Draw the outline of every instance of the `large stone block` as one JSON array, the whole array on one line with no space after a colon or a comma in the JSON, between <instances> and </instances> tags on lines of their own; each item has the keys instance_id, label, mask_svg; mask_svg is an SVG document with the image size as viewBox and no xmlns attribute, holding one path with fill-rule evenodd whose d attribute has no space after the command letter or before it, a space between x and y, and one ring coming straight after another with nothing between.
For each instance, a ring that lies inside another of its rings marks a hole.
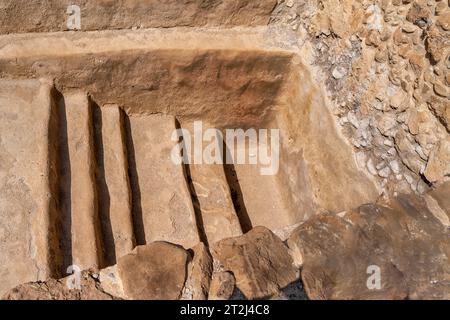
<instances>
[{"instance_id":1,"label":"large stone block","mask_svg":"<svg viewBox=\"0 0 450 320\"><path fill-rule=\"evenodd\" d=\"M140 205L146 243L157 241L166 241L182 245L186 248L194 247L199 241L199 237L196 224L196 220L191 198L182 164L177 164L172 161L171 154L177 142L171 140L172 134L176 128L174 116L158 115L143 116L130 116L131 133L134 147L138 187L141 195L141 201Z\"/></svg>"},{"instance_id":2,"label":"large stone block","mask_svg":"<svg viewBox=\"0 0 450 320\"><path fill-rule=\"evenodd\" d=\"M236 285L248 299L260 299L269 297L278 294L282 289L298 279L298 273L288 252L287 248L279 238L274 235L271 231L263 227L256 227L244 235L239 237L225 239L215 244L212 248L212 255L216 259L223 265L225 271L231 271L236 279Z\"/></svg>"},{"instance_id":3,"label":"large stone block","mask_svg":"<svg viewBox=\"0 0 450 320\"><path fill-rule=\"evenodd\" d=\"M98 172L97 173L97 187L99 191L99 208L103 234L103 238L107 259L109 263L115 263L116 259L131 252L134 247L134 239L132 213L132 206L131 191L128 173L128 165L124 124L124 116L120 108L115 105L109 105L101 108L101 119L97 119L96 125L102 127L97 129L101 139L96 147Z\"/></svg>"},{"instance_id":4,"label":"large stone block","mask_svg":"<svg viewBox=\"0 0 450 320\"><path fill-rule=\"evenodd\" d=\"M298 251L302 256L302 275L302 279L309 298L316 299L449 299L450 290L450 268L448 263L450 255L450 240L447 229L428 209L421 197L401 195L384 206L372 204L362 206L344 215L326 214L315 216L295 230L288 241L291 250Z\"/></svg>"},{"instance_id":5,"label":"large stone block","mask_svg":"<svg viewBox=\"0 0 450 320\"><path fill-rule=\"evenodd\" d=\"M169 243L161 242L155 242L148 245L136 247L134 251L118 260L118 270L123 286L125 295L131 299L135 299L150 300L154 299L173 300L178 299L181 295L186 278L186 268L188 256L187 252L178 246Z\"/></svg>"},{"instance_id":6,"label":"large stone block","mask_svg":"<svg viewBox=\"0 0 450 320\"><path fill-rule=\"evenodd\" d=\"M67 126L67 146L68 156L64 164L67 169L63 171L66 176L62 177L64 190L61 202L61 214L70 217L70 240L72 263L83 269L100 266L102 257L100 225L99 226L97 195L95 175L95 160L93 134L92 109L87 94L81 91L73 91L65 94L63 101Z\"/></svg>"},{"instance_id":7,"label":"large stone block","mask_svg":"<svg viewBox=\"0 0 450 320\"><path fill-rule=\"evenodd\" d=\"M49 152L50 121L52 110L52 106L50 92L51 86L35 80L11 81L3 79L0 83L0 295L9 289L21 283L31 281L42 280L51 275L51 257L50 252L54 239L49 227L56 221L50 221L51 213L54 214L55 206L51 192L51 167Z\"/></svg>"}]
</instances>

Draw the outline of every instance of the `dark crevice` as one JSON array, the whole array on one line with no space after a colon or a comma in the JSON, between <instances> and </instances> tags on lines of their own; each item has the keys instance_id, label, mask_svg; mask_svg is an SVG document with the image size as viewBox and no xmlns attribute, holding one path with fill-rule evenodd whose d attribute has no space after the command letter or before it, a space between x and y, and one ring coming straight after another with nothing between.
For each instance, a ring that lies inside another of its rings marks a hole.
<instances>
[{"instance_id":1,"label":"dark crevice","mask_svg":"<svg viewBox=\"0 0 450 320\"><path fill-rule=\"evenodd\" d=\"M94 113L99 110L99 106L93 101L91 97L88 97L89 127L89 136L92 153L90 155L92 158L92 165L89 172L94 182L94 203L96 215L94 217L95 243L99 267L102 268L106 266L105 257L105 253L110 250L106 247L105 248L104 236L103 232L111 228L110 220L103 221L104 217L99 209L100 199L99 186L97 182L97 173L98 169L97 166L98 150L101 154L100 159L103 155L103 151L99 150L98 139L95 128L95 121L96 121Z\"/></svg>"},{"instance_id":2,"label":"dark crevice","mask_svg":"<svg viewBox=\"0 0 450 320\"><path fill-rule=\"evenodd\" d=\"M51 179L54 180L56 175L58 181L51 181L51 188L55 195L56 210L50 210L51 218L50 216L51 230L49 236L51 241L58 244L50 250L50 258L54 259L54 263L52 272L58 277L66 276L67 272L67 268L73 264L72 256L71 217L71 166L69 154L69 148L67 127L66 106L63 95L54 88L52 91L52 98L54 106L50 119L51 124L57 127L53 129L49 129L57 134L50 133L49 138L51 140L49 148L53 148L52 153L56 149L54 162L54 166Z\"/></svg>"},{"instance_id":3,"label":"dark crevice","mask_svg":"<svg viewBox=\"0 0 450 320\"><path fill-rule=\"evenodd\" d=\"M427 186L431 188L433 184L429 181L423 173L419 173L419 175L423 181Z\"/></svg>"},{"instance_id":4,"label":"dark crevice","mask_svg":"<svg viewBox=\"0 0 450 320\"><path fill-rule=\"evenodd\" d=\"M110 214L110 195L108 186L106 182L105 174L104 159L103 137L102 132L102 115L101 108L92 101L92 113L94 130L93 139L96 166L95 175L96 186L97 192L98 214L100 221L101 237L103 256L103 263L102 267L110 266L116 264L115 244L111 221Z\"/></svg>"},{"instance_id":5,"label":"dark crevice","mask_svg":"<svg viewBox=\"0 0 450 320\"><path fill-rule=\"evenodd\" d=\"M119 122L120 134L124 159L125 159L125 170L129 170L127 142L127 133L125 120L128 119L126 113L119 107ZM127 173L127 189L129 193L128 195L128 199L131 210L132 210L133 202L131 185L128 172ZM130 218L133 226L132 243L133 249L136 245L136 235L134 224L133 212L131 211L131 216ZM140 223L142 230L140 231L141 235L141 242L145 244L145 234L143 226L143 222ZM143 221L142 218L142 213L141 216L141 221Z\"/></svg>"},{"instance_id":6,"label":"dark crevice","mask_svg":"<svg viewBox=\"0 0 450 320\"><path fill-rule=\"evenodd\" d=\"M229 155L228 157L231 158L230 151L224 140L223 144L225 151L223 155L224 170L227 182L230 188L231 196L233 203L234 208L241 226L242 232L245 233L252 229L252 224L246 208L241 187L240 186L238 177L236 173L235 167L233 163L227 163L227 154Z\"/></svg>"},{"instance_id":7,"label":"dark crevice","mask_svg":"<svg viewBox=\"0 0 450 320\"><path fill-rule=\"evenodd\" d=\"M200 240L208 246L208 241L206 235L202 214L200 203L192 180L190 168L189 164L183 162L182 166L183 166L184 175L189 189L194 210L197 228L197 230ZM186 150L184 143L183 137L180 137L179 143L182 143L183 151ZM181 129L180 123L176 119L175 122L176 129ZM181 157L184 158L184 154L181 154Z\"/></svg>"},{"instance_id":8,"label":"dark crevice","mask_svg":"<svg viewBox=\"0 0 450 320\"><path fill-rule=\"evenodd\" d=\"M50 276L54 278L58 278L62 277L63 251L61 244L62 231L61 228L61 219L59 215L59 153L60 116L58 100L62 98L58 95L59 93L53 88L51 92L51 100L48 137L48 153L49 159L48 164L50 196L51 196L48 206L49 213L48 222L49 220L47 240L49 252L47 264L50 270Z\"/></svg>"},{"instance_id":9,"label":"dark crevice","mask_svg":"<svg viewBox=\"0 0 450 320\"><path fill-rule=\"evenodd\" d=\"M131 191L132 213L133 227L136 245L145 245L146 241L144 227L142 212L141 195L139 184L139 179L137 171L135 154L135 150L133 141L130 121L127 115L123 115L123 126L125 133L126 150L128 165L128 173Z\"/></svg>"}]
</instances>

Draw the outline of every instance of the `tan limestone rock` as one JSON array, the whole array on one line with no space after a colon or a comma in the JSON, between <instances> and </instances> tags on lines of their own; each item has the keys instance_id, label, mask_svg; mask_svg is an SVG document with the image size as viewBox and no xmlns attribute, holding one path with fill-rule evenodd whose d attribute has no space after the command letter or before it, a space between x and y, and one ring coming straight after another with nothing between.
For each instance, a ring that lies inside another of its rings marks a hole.
<instances>
[{"instance_id":1,"label":"tan limestone rock","mask_svg":"<svg viewBox=\"0 0 450 320\"><path fill-rule=\"evenodd\" d=\"M119 299L119 297L115 297L105 292L102 287L98 279L98 274L91 270L81 272L79 276L79 280L74 281L73 276L57 280L55 279L51 279L39 282L25 283L14 288L2 297L3 300L108 300Z\"/></svg>"},{"instance_id":2,"label":"tan limestone rock","mask_svg":"<svg viewBox=\"0 0 450 320\"><path fill-rule=\"evenodd\" d=\"M190 179L192 180L191 191L194 195L194 205L201 216L201 224L204 230L208 243L214 243L225 238L242 235L242 230L239 219L235 210L229 183L222 163L204 163L206 159L202 159L202 163L197 163L194 158L189 167ZM209 142L204 141L202 145L204 150L212 145L222 149L222 136L213 136ZM192 138L197 139L193 124L182 126L188 131ZM221 160L223 156L219 154ZM206 126L203 130L207 130Z\"/></svg>"},{"instance_id":3,"label":"tan limestone rock","mask_svg":"<svg viewBox=\"0 0 450 320\"><path fill-rule=\"evenodd\" d=\"M117 265L124 290L124 294L131 299L146 300L150 299L163 300L167 299L171 300L178 299L181 295L186 278L186 270L188 254L184 249L176 245L164 242L154 242L147 245L136 247L133 252L120 258Z\"/></svg>"},{"instance_id":4,"label":"tan limestone rock","mask_svg":"<svg viewBox=\"0 0 450 320\"><path fill-rule=\"evenodd\" d=\"M101 107L101 120L96 122L101 124L101 137L102 141L98 143L97 149L99 154L97 164L100 172L97 172L97 180L99 192L99 213L102 220L103 228L103 236L108 263L115 263L118 258L131 252L134 247L134 238L131 206L132 202L130 185L128 175L128 169L129 165L127 160L124 123L122 111L115 105Z\"/></svg>"},{"instance_id":5,"label":"tan limestone rock","mask_svg":"<svg viewBox=\"0 0 450 320\"><path fill-rule=\"evenodd\" d=\"M50 276L57 271L59 259L56 252L58 239L51 220L56 215L56 207L51 191L55 182L53 172L55 164L52 160L56 150L49 148L50 137L53 128L51 119L54 114L50 94L51 86L36 80L13 81L1 80L0 85L0 296L13 287L25 282L43 280Z\"/></svg>"},{"instance_id":6,"label":"tan limestone rock","mask_svg":"<svg viewBox=\"0 0 450 320\"><path fill-rule=\"evenodd\" d=\"M434 182L438 181L442 179L446 176L450 176L450 136L445 139L441 140L432 152L431 152L429 160L424 174L429 181Z\"/></svg>"},{"instance_id":7,"label":"tan limestone rock","mask_svg":"<svg viewBox=\"0 0 450 320\"><path fill-rule=\"evenodd\" d=\"M435 199L438 203L441 208L446 212L450 219L450 181L447 181L437 186L432 190L428 194Z\"/></svg>"},{"instance_id":8,"label":"tan limestone rock","mask_svg":"<svg viewBox=\"0 0 450 320\"><path fill-rule=\"evenodd\" d=\"M192 248L193 256L188 266L188 276L183 291L183 295L182 299L189 300L206 300L208 297L208 293L210 289L210 285L213 269L213 261L208 249L201 241L199 244Z\"/></svg>"},{"instance_id":9,"label":"tan limestone rock","mask_svg":"<svg viewBox=\"0 0 450 320\"><path fill-rule=\"evenodd\" d=\"M115 265L99 270L98 276L101 286L104 292L112 296L117 297L123 299L127 298L124 292L123 284L119 274L118 267L116 263Z\"/></svg>"},{"instance_id":10,"label":"tan limestone rock","mask_svg":"<svg viewBox=\"0 0 450 320\"><path fill-rule=\"evenodd\" d=\"M209 300L228 300L232 297L235 287L236 282L234 277L232 273L228 272L218 272L213 275L209 292Z\"/></svg>"},{"instance_id":11,"label":"tan limestone rock","mask_svg":"<svg viewBox=\"0 0 450 320\"><path fill-rule=\"evenodd\" d=\"M82 2L75 3L69 0L62 0L32 1L20 0L5 3L0 14L1 25L0 33L21 32L38 32L61 31L66 30L68 14L65 14L70 5L77 4L82 12L81 30L124 29L135 27L142 28L166 28L178 26L182 27L217 26L221 25L230 26L254 26L267 24L271 12L276 4L276 0L266 0L249 2L242 0L223 0L217 1L209 0L205 1L199 0L183 2L181 7L179 1L172 2L156 0L129 0L109 1L109 0ZM20 24L15 23L20 20Z\"/></svg>"},{"instance_id":12,"label":"tan limestone rock","mask_svg":"<svg viewBox=\"0 0 450 320\"><path fill-rule=\"evenodd\" d=\"M67 215L71 217L71 242L72 262L82 270L94 267L98 267L101 262L101 240L99 230L100 227L98 217L97 194L95 183L95 162L93 134L92 107L90 102L86 93L82 91L74 91L64 95L64 101L67 123L68 160L65 164L70 168L70 172L65 171L70 177L65 178L68 183L64 186L67 198L62 202L62 211Z\"/></svg>"},{"instance_id":13,"label":"tan limestone rock","mask_svg":"<svg viewBox=\"0 0 450 320\"><path fill-rule=\"evenodd\" d=\"M186 248L194 247L199 241L199 236L197 230L195 214L182 163L173 163L172 152L177 145L177 141L171 141L172 133L176 129L174 117L166 115L130 116L130 125L136 165L137 181L141 196L141 212L146 242L161 241L166 241L182 245Z\"/></svg>"},{"instance_id":14,"label":"tan limestone rock","mask_svg":"<svg viewBox=\"0 0 450 320\"><path fill-rule=\"evenodd\" d=\"M298 277L297 271L289 254L286 246L269 230L263 227L256 227L241 237L225 239L213 245L212 250L213 257L219 261L224 267L224 271L231 271L234 275L236 279L236 285L248 299L255 299L266 298L279 292L279 290L294 282Z\"/></svg>"},{"instance_id":15,"label":"tan limestone rock","mask_svg":"<svg viewBox=\"0 0 450 320\"><path fill-rule=\"evenodd\" d=\"M290 238L289 244L295 244L301 251L303 258L302 279L310 299L447 299L449 294L450 269L448 263L450 245L447 228L428 210L423 199L419 197L402 195L383 206L379 205L364 205L355 210L342 215L326 214L316 216L299 227ZM377 272L381 277L379 283L373 276Z\"/></svg>"}]
</instances>

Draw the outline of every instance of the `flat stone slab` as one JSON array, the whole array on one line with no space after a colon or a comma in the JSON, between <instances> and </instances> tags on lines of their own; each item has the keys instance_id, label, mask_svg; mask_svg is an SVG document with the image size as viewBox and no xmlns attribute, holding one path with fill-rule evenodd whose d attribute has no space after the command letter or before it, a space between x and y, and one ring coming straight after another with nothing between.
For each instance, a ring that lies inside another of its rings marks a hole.
<instances>
[{"instance_id":1,"label":"flat stone slab","mask_svg":"<svg viewBox=\"0 0 450 320\"><path fill-rule=\"evenodd\" d=\"M7 290L23 282L42 280L49 276L49 267L48 262L49 256L47 239L49 230L50 204L51 196L50 192L48 144L50 116L51 112L50 85L43 84L36 80L13 81L1 80L0 85L0 296Z\"/></svg>"},{"instance_id":2,"label":"flat stone slab","mask_svg":"<svg viewBox=\"0 0 450 320\"><path fill-rule=\"evenodd\" d=\"M131 252L134 247L134 241L133 226L131 204L131 192L128 174L128 162L126 152L125 136L122 111L115 104L101 107L101 115L102 161L102 178L99 186L99 197L101 214L104 233L108 232L108 235L104 236L105 242L113 242L105 244L106 250L110 250L114 251L114 260Z\"/></svg>"},{"instance_id":3,"label":"flat stone slab","mask_svg":"<svg viewBox=\"0 0 450 320\"><path fill-rule=\"evenodd\" d=\"M172 132L176 129L174 116L151 115L149 116L133 116L129 118L134 149L137 174L141 200L142 217L146 243L157 241L166 241L181 245L186 248L192 247L199 242L199 236L197 230L195 215L191 197L186 180L182 164L176 164L172 161L171 153L177 142L171 140Z\"/></svg>"},{"instance_id":4,"label":"flat stone slab","mask_svg":"<svg viewBox=\"0 0 450 320\"><path fill-rule=\"evenodd\" d=\"M289 188L281 181L279 172L273 175L261 175L261 168L267 168L259 163L255 164L250 164L248 159L258 155L258 149L247 149L242 145L236 145L236 152L241 152L247 156L247 162L244 164L234 164L234 168L237 176L237 185L241 194L246 213L253 226L263 226L273 230L279 229L297 223L288 207L288 202L284 193L290 193Z\"/></svg>"},{"instance_id":5,"label":"flat stone slab","mask_svg":"<svg viewBox=\"0 0 450 320\"><path fill-rule=\"evenodd\" d=\"M218 165L214 164L210 165L205 164L199 165L190 165L191 178L199 204L199 208L201 212L203 226L209 243L213 243L229 237L242 236L242 232L239 220L234 208L231 196L230 189L225 176L223 165Z\"/></svg>"},{"instance_id":6,"label":"flat stone slab","mask_svg":"<svg viewBox=\"0 0 450 320\"><path fill-rule=\"evenodd\" d=\"M192 180L192 185L195 196L198 203L194 203L198 208L201 214L203 228L207 239L210 244L214 243L225 238L243 235L239 219L236 213L233 202L229 185L225 174L224 165L220 163L209 164L204 162L203 158L201 164L192 161L189 165L190 176ZM221 137L217 137L211 142L202 141L202 151L206 150L211 143L220 143L216 146L221 146ZM183 129L187 129L189 131L191 138L195 135L193 123L183 125Z\"/></svg>"}]
</instances>

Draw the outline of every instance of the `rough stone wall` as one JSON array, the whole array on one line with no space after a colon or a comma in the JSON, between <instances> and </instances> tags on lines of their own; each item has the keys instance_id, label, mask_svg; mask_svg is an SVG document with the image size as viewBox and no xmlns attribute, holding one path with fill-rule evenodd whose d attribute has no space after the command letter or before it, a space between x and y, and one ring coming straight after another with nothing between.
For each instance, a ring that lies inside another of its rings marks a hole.
<instances>
[{"instance_id":1,"label":"rough stone wall","mask_svg":"<svg viewBox=\"0 0 450 320\"><path fill-rule=\"evenodd\" d=\"M431 185L447 179L450 174L450 104L449 100L450 72L450 10L448 1L402 0L351 1L329 0L324 1L302 0L282 0L274 11L270 24L287 24L295 32L300 40L305 61L313 67L316 81L324 86L332 102L330 107L342 131L354 148L359 165L370 173L386 193L418 191L423 192Z\"/></svg>"},{"instance_id":2,"label":"rough stone wall","mask_svg":"<svg viewBox=\"0 0 450 320\"><path fill-rule=\"evenodd\" d=\"M66 23L67 19L66 11L69 5L76 5L80 7L82 19L81 31L111 29L154 28L215 26L230 27L239 25L246 26L266 25L271 12L277 4L277 0L260 0L256 1L240 0L108 0L76 0L0 0L0 34L9 33L42 32L52 32L68 30Z\"/></svg>"}]
</instances>

